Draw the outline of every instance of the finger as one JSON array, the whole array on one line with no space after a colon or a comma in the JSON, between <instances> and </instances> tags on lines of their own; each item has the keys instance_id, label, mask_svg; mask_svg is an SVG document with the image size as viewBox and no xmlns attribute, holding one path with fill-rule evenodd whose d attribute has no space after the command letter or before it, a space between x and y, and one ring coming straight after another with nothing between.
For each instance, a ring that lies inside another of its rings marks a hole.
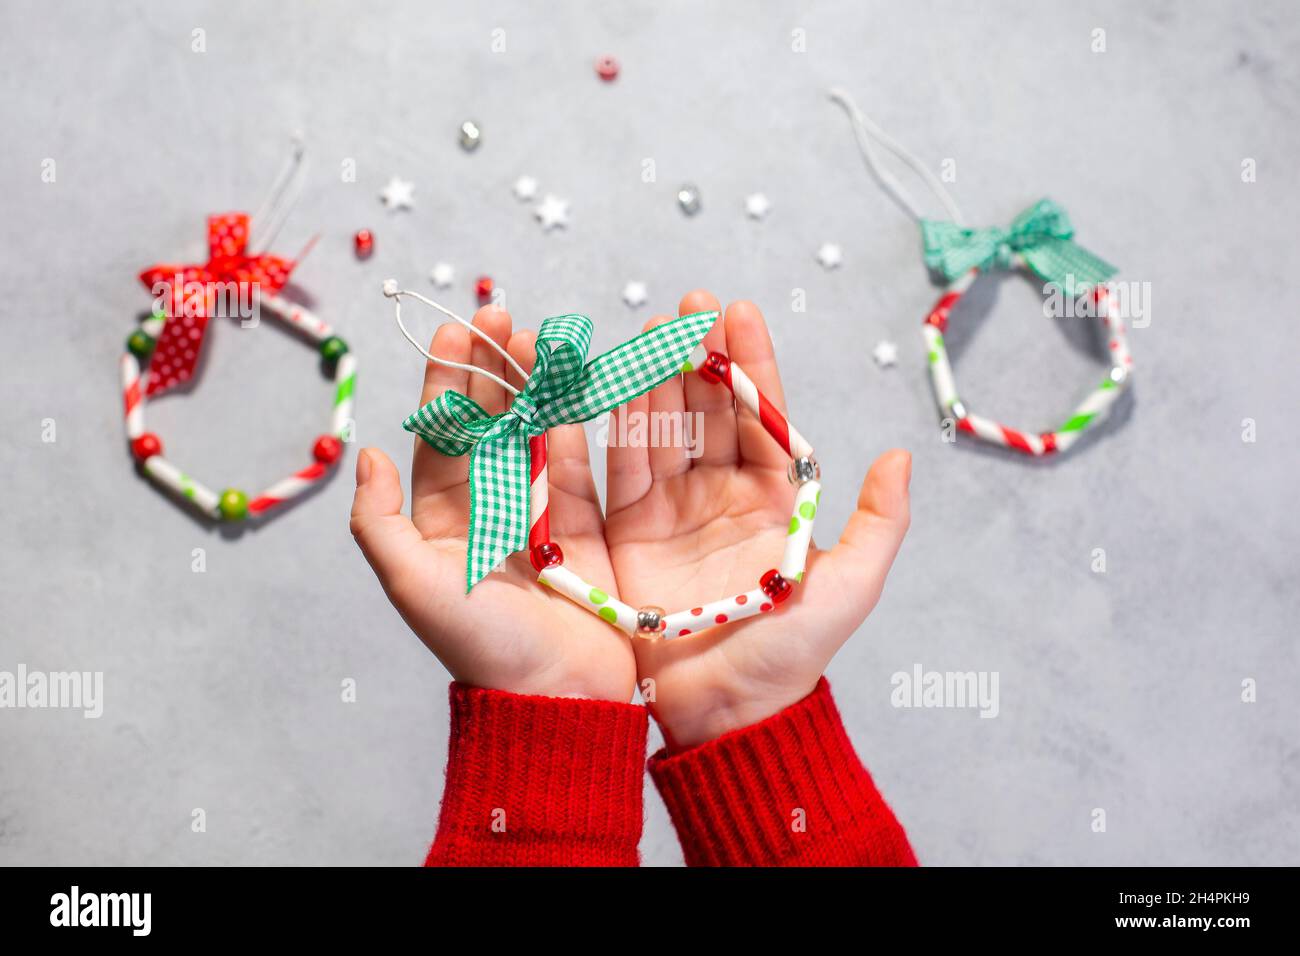
<instances>
[{"instance_id":1,"label":"finger","mask_svg":"<svg viewBox=\"0 0 1300 956\"><path fill-rule=\"evenodd\" d=\"M624 436L629 435L630 422L647 420L650 400L648 393L639 397L613 411L609 419L606 446L606 479L607 483L606 508L608 514L612 514L642 499L649 491L653 482L648 448L644 442L631 443L624 440Z\"/></svg>"},{"instance_id":2,"label":"finger","mask_svg":"<svg viewBox=\"0 0 1300 956\"><path fill-rule=\"evenodd\" d=\"M470 373L468 396L480 405L490 416L504 412L507 406L507 394L502 387L483 375ZM488 305L479 309L473 320L473 325L484 332L503 349L507 345L511 330L511 318L508 312L494 305ZM471 356L471 364L504 379L506 363L500 352L492 347L479 336L474 335Z\"/></svg>"},{"instance_id":3,"label":"finger","mask_svg":"<svg viewBox=\"0 0 1300 956\"><path fill-rule=\"evenodd\" d=\"M905 451L896 449L885 453L873 463L862 485L856 510L849 520L839 542L827 555L835 567L837 580L841 581L855 602L860 602L859 613L868 613L878 600L888 573L910 523L909 485L911 472L911 455Z\"/></svg>"},{"instance_id":4,"label":"finger","mask_svg":"<svg viewBox=\"0 0 1300 956\"><path fill-rule=\"evenodd\" d=\"M560 493L551 497L552 518L565 527L563 520L569 498L574 497L589 505L598 503L596 488L591 472L589 454L585 433L581 425L571 424L553 428L547 431L547 463L549 488ZM531 330L520 330L511 336L507 346L510 354L526 371L531 373L536 357L536 333ZM513 370L508 370L507 380L519 388L524 384ZM590 524L591 514L584 514L586 525Z\"/></svg>"},{"instance_id":5,"label":"finger","mask_svg":"<svg viewBox=\"0 0 1300 956\"><path fill-rule=\"evenodd\" d=\"M405 569L412 564L411 558L423 540L413 523L402 512L403 496L397 468L384 453L374 448L365 448L358 454L356 470L357 486L350 518L350 529L361 550L387 592L392 596L400 589Z\"/></svg>"},{"instance_id":6,"label":"finger","mask_svg":"<svg viewBox=\"0 0 1300 956\"><path fill-rule=\"evenodd\" d=\"M724 319L727 353L732 362L739 366L761 394L782 414L786 414L784 395L769 331L759 308L753 302L737 301L727 307ZM767 432L758 417L746 409L738 407L736 412L740 455L743 461L767 468L785 470L789 460L788 455Z\"/></svg>"},{"instance_id":7,"label":"finger","mask_svg":"<svg viewBox=\"0 0 1300 956\"><path fill-rule=\"evenodd\" d=\"M739 460L736 414L732 395L725 385L708 383L697 374L689 374L684 377L685 408L692 418L696 447L692 449L694 466L732 464ZM717 298L705 290L696 290L686 295L679 304L679 316L704 311L721 311ZM704 337L702 344L706 350L726 353L727 344L723 323L720 319Z\"/></svg>"},{"instance_id":8,"label":"finger","mask_svg":"<svg viewBox=\"0 0 1300 956\"><path fill-rule=\"evenodd\" d=\"M468 462L466 457L448 457L437 452L417 435L412 463L412 517L418 522L428 506L430 497L467 481ZM445 323L437 329L429 349L430 354L455 362L468 363L471 353L471 334L459 324ZM468 387L468 372L427 362L420 403L421 407L450 389L465 394Z\"/></svg>"},{"instance_id":9,"label":"finger","mask_svg":"<svg viewBox=\"0 0 1300 956\"><path fill-rule=\"evenodd\" d=\"M648 414L637 418L629 417L628 432L632 439L648 446L649 464L653 480L664 480L686 472L690 465L685 440L686 403L683 376L676 375L649 393ZM668 315L658 315L648 321L642 331L646 332L673 319Z\"/></svg>"}]
</instances>

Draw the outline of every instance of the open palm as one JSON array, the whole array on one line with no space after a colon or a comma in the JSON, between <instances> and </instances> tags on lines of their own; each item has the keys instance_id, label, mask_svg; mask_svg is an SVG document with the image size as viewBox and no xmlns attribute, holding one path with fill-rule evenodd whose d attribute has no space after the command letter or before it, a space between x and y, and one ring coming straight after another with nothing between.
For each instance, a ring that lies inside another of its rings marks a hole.
<instances>
[{"instance_id":1,"label":"open palm","mask_svg":"<svg viewBox=\"0 0 1300 956\"><path fill-rule=\"evenodd\" d=\"M413 464L411 517L402 514L403 496L398 470L383 452L368 448L359 455L351 529L396 609L459 682L517 693L629 701L638 678L652 711L675 746L691 746L775 714L810 692L834 653L873 609L908 524L909 455L890 451L874 464L862 486L856 510L837 545L829 551L810 550L806 575L780 612L669 641L632 641L552 590L540 587L525 555L517 554L464 595L469 502L467 458L444 457L417 439ZM779 561L794 492L786 478L787 458L752 415L736 409L728 389L687 374L618 409L616 419L656 413L704 413L696 459L683 447L608 447L606 519L600 509L582 427L569 424L547 432L551 531L570 564L588 580L611 581L625 603L678 610L749 590ZM769 335L757 306L737 301L706 336L705 347L730 355L778 408L785 406ZM451 388L468 395L492 415L507 409L506 392L483 377L429 363L420 404ZM440 326L430 350L434 355L487 369L521 386L497 353L456 324ZM473 321L528 371L534 359L534 332L513 332L506 311L486 306ZM680 314L720 309L716 299L701 290L682 299Z\"/></svg>"},{"instance_id":2,"label":"open palm","mask_svg":"<svg viewBox=\"0 0 1300 956\"><path fill-rule=\"evenodd\" d=\"M525 554L512 555L498 571L488 574L467 596L464 592L469 508L468 459L442 456L417 438L412 470L411 517L402 514L403 494L396 466L377 449L365 449L358 458L358 488L351 521L352 531L395 607L458 681L480 687L547 696L571 696L628 702L634 693L635 661L626 637L551 590L540 586ZM548 431L551 527L568 560L595 581L614 581L603 535L603 519L591 474L585 435L580 425L567 425ZM506 390L482 377L428 363L420 405L451 388L469 396L492 415L507 408ZM485 368L521 386L500 355L457 324L441 325L429 350L436 356ZM533 331L511 332L511 318L504 310L486 306L473 321L530 371L535 357Z\"/></svg>"},{"instance_id":3,"label":"open palm","mask_svg":"<svg viewBox=\"0 0 1300 956\"><path fill-rule=\"evenodd\" d=\"M673 611L753 589L763 573L780 563L794 492L785 474L789 459L751 413L737 409L727 388L691 374L669 382L617 411L617 416L704 414L694 459L681 447L608 447L606 537L620 597L634 606L661 605ZM773 715L811 692L831 657L874 607L908 524L909 455L892 451L876 462L863 485L857 509L835 549L810 552L806 575L780 612L717 627L679 640L633 642L643 694L673 745L690 746ZM723 353L742 366L761 391L784 412L784 398L771 343L761 312L750 302L734 302L704 340L706 348ZM721 309L714 296L699 290L682 299L679 314Z\"/></svg>"}]
</instances>

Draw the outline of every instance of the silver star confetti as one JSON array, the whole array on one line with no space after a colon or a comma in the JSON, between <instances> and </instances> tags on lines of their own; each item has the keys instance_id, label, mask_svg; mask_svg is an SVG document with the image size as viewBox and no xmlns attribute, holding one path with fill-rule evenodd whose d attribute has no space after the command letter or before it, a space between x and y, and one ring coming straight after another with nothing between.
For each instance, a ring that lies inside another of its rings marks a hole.
<instances>
[{"instance_id":1,"label":"silver star confetti","mask_svg":"<svg viewBox=\"0 0 1300 956\"><path fill-rule=\"evenodd\" d=\"M842 249L836 244L827 242L823 244L819 249L816 255L817 260L825 269L830 270L836 268L842 264Z\"/></svg>"},{"instance_id":2,"label":"silver star confetti","mask_svg":"<svg viewBox=\"0 0 1300 956\"><path fill-rule=\"evenodd\" d=\"M645 304L648 298L647 286L643 282L635 281L629 281L625 286L622 295L623 299L628 306L632 308L636 308Z\"/></svg>"},{"instance_id":3,"label":"silver star confetti","mask_svg":"<svg viewBox=\"0 0 1300 956\"><path fill-rule=\"evenodd\" d=\"M513 188L514 195L521 201L530 201L535 198L537 192L538 186L537 180L531 176L526 175L522 175L515 182Z\"/></svg>"},{"instance_id":4,"label":"silver star confetti","mask_svg":"<svg viewBox=\"0 0 1300 956\"><path fill-rule=\"evenodd\" d=\"M434 285L438 288L446 288L450 286L454 280L455 273L453 266L445 262L437 262L430 272L430 277Z\"/></svg>"},{"instance_id":5,"label":"silver star confetti","mask_svg":"<svg viewBox=\"0 0 1300 956\"><path fill-rule=\"evenodd\" d=\"M897 345L887 340L882 340L873 348L873 356L877 364L882 368L886 368L894 366L897 362L898 350Z\"/></svg>"},{"instance_id":6,"label":"silver star confetti","mask_svg":"<svg viewBox=\"0 0 1300 956\"><path fill-rule=\"evenodd\" d=\"M413 205L414 184L393 176L380 194L381 201L390 210L410 209Z\"/></svg>"},{"instance_id":7,"label":"silver star confetti","mask_svg":"<svg viewBox=\"0 0 1300 956\"><path fill-rule=\"evenodd\" d=\"M568 225L568 212L569 202L548 193L533 212L545 231L558 227L564 227Z\"/></svg>"},{"instance_id":8,"label":"silver star confetti","mask_svg":"<svg viewBox=\"0 0 1300 956\"><path fill-rule=\"evenodd\" d=\"M745 201L746 212L749 217L756 220L761 220L767 215L771 208L771 204L765 195L761 193L754 193L747 197Z\"/></svg>"}]
</instances>

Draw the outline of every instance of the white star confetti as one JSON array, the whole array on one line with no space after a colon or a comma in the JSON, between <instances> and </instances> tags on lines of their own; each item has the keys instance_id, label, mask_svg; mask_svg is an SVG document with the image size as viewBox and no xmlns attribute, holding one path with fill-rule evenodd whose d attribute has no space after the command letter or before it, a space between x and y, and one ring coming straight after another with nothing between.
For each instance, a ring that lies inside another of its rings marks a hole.
<instances>
[{"instance_id":1,"label":"white star confetti","mask_svg":"<svg viewBox=\"0 0 1300 956\"><path fill-rule=\"evenodd\" d=\"M898 349L896 344L886 340L881 340L874 348L872 354L877 364L882 368L892 367L896 364L898 355Z\"/></svg>"},{"instance_id":2,"label":"white star confetti","mask_svg":"<svg viewBox=\"0 0 1300 956\"><path fill-rule=\"evenodd\" d=\"M381 199L385 206L390 210L410 209L413 205L414 184L393 176L380 194Z\"/></svg>"},{"instance_id":3,"label":"white star confetti","mask_svg":"<svg viewBox=\"0 0 1300 956\"><path fill-rule=\"evenodd\" d=\"M644 305L648 298L647 286L643 282L635 281L629 281L624 288L622 298L629 307L634 308Z\"/></svg>"},{"instance_id":4,"label":"white star confetti","mask_svg":"<svg viewBox=\"0 0 1300 956\"><path fill-rule=\"evenodd\" d=\"M568 202L548 193L534 211L535 215L546 232L557 227L564 227L568 225Z\"/></svg>"},{"instance_id":5,"label":"white star confetti","mask_svg":"<svg viewBox=\"0 0 1300 956\"><path fill-rule=\"evenodd\" d=\"M819 249L816 255L817 260L825 269L830 270L836 268L842 264L842 250L837 244L831 243L824 243Z\"/></svg>"},{"instance_id":6,"label":"white star confetti","mask_svg":"<svg viewBox=\"0 0 1300 956\"><path fill-rule=\"evenodd\" d=\"M430 277L434 285L438 288L446 288L450 286L454 280L455 274L453 266L445 262L439 262L430 270Z\"/></svg>"},{"instance_id":7,"label":"white star confetti","mask_svg":"<svg viewBox=\"0 0 1300 956\"><path fill-rule=\"evenodd\" d=\"M770 202L764 194L760 193L754 193L746 198L745 202L746 212L749 217L756 220L760 220L764 218L770 210L771 206Z\"/></svg>"},{"instance_id":8,"label":"white star confetti","mask_svg":"<svg viewBox=\"0 0 1300 956\"><path fill-rule=\"evenodd\" d=\"M538 187L538 183L536 179L531 176L526 175L522 175L515 182L513 188L514 194L519 201L530 201L535 198Z\"/></svg>"}]
</instances>

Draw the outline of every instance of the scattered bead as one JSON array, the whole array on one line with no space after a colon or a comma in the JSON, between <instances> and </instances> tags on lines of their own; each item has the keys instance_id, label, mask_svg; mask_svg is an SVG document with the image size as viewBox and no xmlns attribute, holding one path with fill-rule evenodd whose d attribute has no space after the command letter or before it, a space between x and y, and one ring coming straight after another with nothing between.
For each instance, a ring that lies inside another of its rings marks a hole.
<instances>
[{"instance_id":1,"label":"scattered bead","mask_svg":"<svg viewBox=\"0 0 1300 956\"><path fill-rule=\"evenodd\" d=\"M656 639L661 637L666 625L667 612L662 608L650 606L638 609L636 617L636 631L635 636L647 639Z\"/></svg>"},{"instance_id":2,"label":"scattered bead","mask_svg":"<svg viewBox=\"0 0 1300 956\"><path fill-rule=\"evenodd\" d=\"M467 120L460 125L460 146L469 153L477 149L481 143L481 130L477 123L471 120Z\"/></svg>"},{"instance_id":3,"label":"scattered bead","mask_svg":"<svg viewBox=\"0 0 1300 956\"><path fill-rule=\"evenodd\" d=\"M494 283L491 277L487 276L480 276L476 281L475 288L477 297L480 304L485 304L491 300L494 288Z\"/></svg>"},{"instance_id":4,"label":"scattered bead","mask_svg":"<svg viewBox=\"0 0 1300 956\"><path fill-rule=\"evenodd\" d=\"M228 521L240 521L246 519L248 512L248 497L244 492L236 489L227 489L221 492L218 504L218 508L222 519Z\"/></svg>"},{"instance_id":5,"label":"scattered bead","mask_svg":"<svg viewBox=\"0 0 1300 956\"><path fill-rule=\"evenodd\" d=\"M762 575L759 586L774 604L779 604L788 599L793 591L792 585L776 569L772 569Z\"/></svg>"},{"instance_id":6,"label":"scattered bead","mask_svg":"<svg viewBox=\"0 0 1300 956\"><path fill-rule=\"evenodd\" d=\"M544 542L531 548L529 554L530 562L536 571L540 573L547 568L562 565L564 560L563 553L559 545L554 542Z\"/></svg>"},{"instance_id":7,"label":"scattered bead","mask_svg":"<svg viewBox=\"0 0 1300 956\"><path fill-rule=\"evenodd\" d=\"M819 463L814 457L802 457L793 460L788 464L787 475L790 482L797 486L812 480L820 480L821 475Z\"/></svg>"},{"instance_id":8,"label":"scattered bead","mask_svg":"<svg viewBox=\"0 0 1300 956\"><path fill-rule=\"evenodd\" d=\"M163 447L159 438L154 433L145 432L131 442L131 451L136 460L142 462L149 458L162 453Z\"/></svg>"},{"instance_id":9,"label":"scattered bead","mask_svg":"<svg viewBox=\"0 0 1300 956\"><path fill-rule=\"evenodd\" d=\"M617 78L619 71L619 63L613 56L605 55L600 57L596 60L595 67L598 76L605 82L610 82Z\"/></svg>"},{"instance_id":10,"label":"scattered bead","mask_svg":"<svg viewBox=\"0 0 1300 956\"><path fill-rule=\"evenodd\" d=\"M689 183L681 186L677 193L677 200L680 207L685 214L692 216L699 212L701 205L701 199L698 187Z\"/></svg>"},{"instance_id":11,"label":"scattered bead","mask_svg":"<svg viewBox=\"0 0 1300 956\"><path fill-rule=\"evenodd\" d=\"M343 445L340 439L332 435L320 435L314 443L312 452L315 460L326 465L330 465L338 461L342 454Z\"/></svg>"},{"instance_id":12,"label":"scattered bead","mask_svg":"<svg viewBox=\"0 0 1300 956\"><path fill-rule=\"evenodd\" d=\"M698 370L700 377L711 384L717 384L725 381L729 375L730 363L727 355L711 350Z\"/></svg>"},{"instance_id":13,"label":"scattered bead","mask_svg":"<svg viewBox=\"0 0 1300 956\"><path fill-rule=\"evenodd\" d=\"M372 232L368 229L359 229L354 236L354 249L356 256L360 259L366 259L370 257L374 249L374 238Z\"/></svg>"},{"instance_id":14,"label":"scattered bead","mask_svg":"<svg viewBox=\"0 0 1300 956\"><path fill-rule=\"evenodd\" d=\"M138 358L146 358L153 350L155 343L154 338L139 329L130 334L127 340L127 349Z\"/></svg>"},{"instance_id":15,"label":"scattered bead","mask_svg":"<svg viewBox=\"0 0 1300 956\"><path fill-rule=\"evenodd\" d=\"M320 353L325 360L330 361L336 361L350 350L347 345L339 336L330 336L322 341L319 347Z\"/></svg>"}]
</instances>

